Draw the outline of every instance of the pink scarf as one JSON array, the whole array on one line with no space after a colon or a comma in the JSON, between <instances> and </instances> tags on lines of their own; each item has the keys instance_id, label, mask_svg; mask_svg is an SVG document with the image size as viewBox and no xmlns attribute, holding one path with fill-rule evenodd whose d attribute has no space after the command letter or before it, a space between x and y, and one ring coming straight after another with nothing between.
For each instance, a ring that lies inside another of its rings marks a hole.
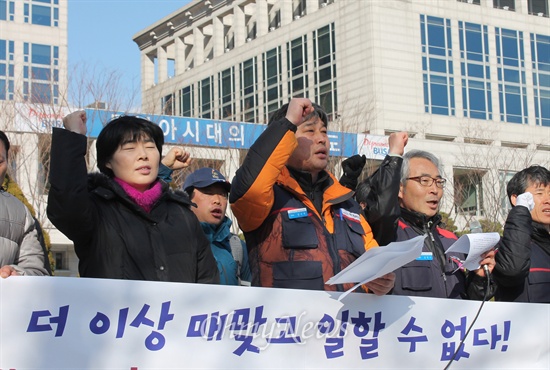
<instances>
[{"instance_id":1,"label":"pink scarf","mask_svg":"<svg viewBox=\"0 0 550 370\"><path fill-rule=\"evenodd\" d=\"M157 181L147 190L142 193L124 181L120 179L115 177L114 179L134 202L141 207L149 214L151 210L156 201L162 196L161 183Z\"/></svg>"}]
</instances>

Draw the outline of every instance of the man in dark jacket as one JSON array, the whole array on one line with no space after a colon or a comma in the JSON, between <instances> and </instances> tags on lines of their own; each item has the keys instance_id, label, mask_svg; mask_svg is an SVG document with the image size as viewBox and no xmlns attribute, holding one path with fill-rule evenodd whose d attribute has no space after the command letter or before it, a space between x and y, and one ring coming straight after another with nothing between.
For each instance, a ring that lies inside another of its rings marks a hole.
<instances>
[{"instance_id":1,"label":"man in dark jacket","mask_svg":"<svg viewBox=\"0 0 550 370\"><path fill-rule=\"evenodd\" d=\"M532 166L517 173L509 182L507 188L507 193L510 202L513 206L509 213L496 257L496 264L494 276L498 284L496 299L504 301L550 303L550 171L543 166Z\"/></svg>"},{"instance_id":2,"label":"man in dark jacket","mask_svg":"<svg viewBox=\"0 0 550 370\"><path fill-rule=\"evenodd\" d=\"M232 209L246 238L252 275L252 284L257 286L325 290L337 290L343 287L323 284L331 277L346 267L367 249L377 247L369 226L361 214L361 209L353 197L353 191L341 185L335 177L327 171L330 145L327 133L327 115L319 106L304 98L296 98L275 112L267 128L252 146L232 182L230 197ZM367 283L368 289L377 294L386 294L393 285L393 273Z\"/></svg>"},{"instance_id":3,"label":"man in dark jacket","mask_svg":"<svg viewBox=\"0 0 550 370\"><path fill-rule=\"evenodd\" d=\"M422 256L396 270L396 282L392 294L401 295L463 299L481 299L491 297L493 288L485 295L486 278L482 268L468 272L461 269L461 262L465 259L466 255L453 253L446 256L445 252L458 238L450 231L445 230L441 224L441 216L438 212L446 181L441 175L439 160L433 154L418 150L414 150L406 153L403 158L399 196L401 211L396 240L401 241L411 239L419 235L426 235ZM490 251L483 256L480 265L488 265L490 272L494 266L494 251Z\"/></svg>"}]
</instances>

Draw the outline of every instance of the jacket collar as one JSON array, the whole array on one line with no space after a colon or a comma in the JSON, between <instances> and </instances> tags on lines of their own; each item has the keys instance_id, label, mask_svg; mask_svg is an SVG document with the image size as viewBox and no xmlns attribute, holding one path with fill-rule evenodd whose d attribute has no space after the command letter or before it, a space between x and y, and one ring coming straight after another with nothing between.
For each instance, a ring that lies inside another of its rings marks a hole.
<instances>
[{"instance_id":1,"label":"jacket collar","mask_svg":"<svg viewBox=\"0 0 550 370\"><path fill-rule=\"evenodd\" d=\"M432 217L428 217L424 214L418 212L412 211L406 209L401 207L401 217L408 223L422 229L426 227L430 229L433 229L441 224L442 216L438 213Z\"/></svg>"},{"instance_id":2,"label":"jacket collar","mask_svg":"<svg viewBox=\"0 0 550 370\"><path fill-rule=\"evenodd\" d=\"M222 244L226 249L230 250L230 246L226 243L224 243L231 235L230 226L231 228L232 223L231 219L226 216L220 225L213 225L205 222L201 222L202 229L209 240L211 244L215 242Z\"/></svg>"},{"instance_id":3,"label":"jacket collar","mask_svg":"<svg viewBox=\"0 0 550 370\"><path fill-rule=\"evenodd\" d=\"M140 213L146 214L126 193L119 184L104 174L99 172L96 172L88 174L88 191L95 194L104 199L108 200L117 199L132 209L139 210ZM180 203L185 206L189 207L192 203L186 193L182 191L172 191L167 183L161 180L160 179L162 195L159 200L164 199L168 199L172 201Z\"/></svg>"}]
</instances>

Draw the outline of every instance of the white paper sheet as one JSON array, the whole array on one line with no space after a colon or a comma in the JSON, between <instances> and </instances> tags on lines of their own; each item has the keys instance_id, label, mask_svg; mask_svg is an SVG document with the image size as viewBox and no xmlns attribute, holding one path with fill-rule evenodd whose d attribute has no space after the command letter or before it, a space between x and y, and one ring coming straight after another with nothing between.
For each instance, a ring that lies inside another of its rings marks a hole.
<instances>
[{"instance_id":1,"label":"white paper sheet","mask_svg":"<svg viewBox=\"0 0 550 370\"><path fill-rule=\"evenodd\" d=\"M357 285L340 296L339 300L343 299L344 297L359 286L391 272L417 258L421 255L422 249L426 236L422 235L406 241L398 242L393 242L383 247L374 248L367 251L345 269L336 275L329 279L326 283L330 285L348 283L358 283Z\"/></svg>"},{"instance_id":2,"label":"white paper sheet","mask_svg":"<svg viewBox=\"0 0 550 370\"><path fill-rule=\"evenodd\" d=\"M500 235L494 231L489 233L476 233L463 235L454 243L447 249L446 253L453 252L465 253L468 256L464 262L464 267L469 270L475 270L480 268L481 255L490 250L497 244L500 239Z\"/></svg>"}]
</instances>

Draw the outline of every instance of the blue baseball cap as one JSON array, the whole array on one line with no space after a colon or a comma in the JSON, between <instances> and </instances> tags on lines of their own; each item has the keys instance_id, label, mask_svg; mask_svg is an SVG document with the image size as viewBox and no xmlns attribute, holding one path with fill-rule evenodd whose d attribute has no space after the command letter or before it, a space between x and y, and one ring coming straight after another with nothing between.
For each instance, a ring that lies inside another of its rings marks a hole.
<instances>
[{"instance_id":1,"label":"blue baseball cap","mask_svg":"<svg viewBox=\"0 0 550 370\"><path fill-rule=\"evenodd\" d=\"M204 188L216 183L221 183L228 192L230 191L231 185L226 179L218 170L211 168L205 167L197 170L188 175L184 181L183 190L188 193L192 192L194 188Z\"/></svg>"}]
</instances>

